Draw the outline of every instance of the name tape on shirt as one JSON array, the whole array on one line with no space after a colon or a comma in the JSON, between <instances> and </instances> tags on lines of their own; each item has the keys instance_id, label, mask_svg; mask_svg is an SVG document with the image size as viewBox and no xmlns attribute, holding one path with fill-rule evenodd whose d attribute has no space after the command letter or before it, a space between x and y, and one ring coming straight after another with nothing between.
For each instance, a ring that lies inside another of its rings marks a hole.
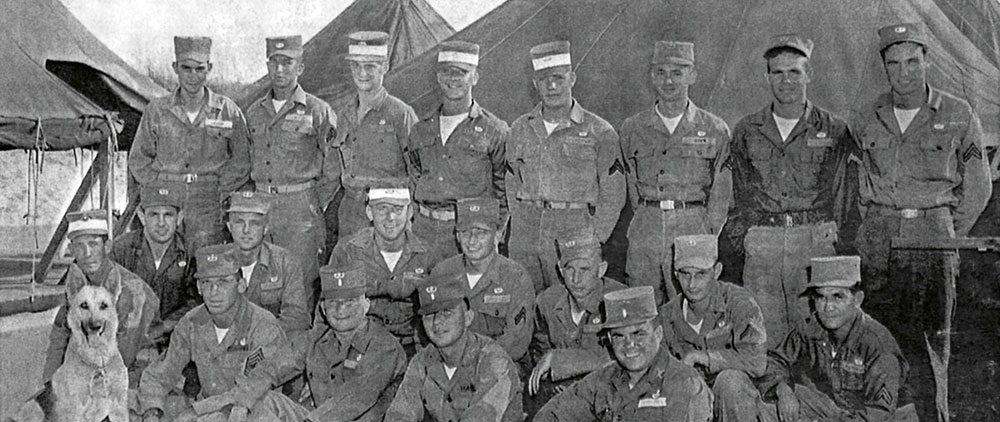
<instances>
[{"instance_id":1,"label":"name tape on shirt","mask_svg":"<svg viewBox=\"0 0 1000 422\"><path fill-rule=\"evenodd\" d=\"M225 129L233 129L233 123L232 121L216 119L206 119L205 122L206 127Z\"/></svg>"},{"instance_id":2,"label":"name tape on shirt","mask_svg":"<svg viewBox=\"0 0 1000 422\"><path fill-rule=\"evenodd\" d=\"M830 138L808 138L807 141L807 146L815 148L824 148L833 146L834 139Z\"/></svg>"},{"instance_id":3,"label":"name tape on shirt","mask_svg":"<svg viewBox=\"0 0 1000 422\"><path fill-rule=\"evenodd\" d=\"M682 137L682 144L689 145L716 145L716 138L712 137Z\"/></svg>"},{"instance_id":4,"label":"name tape on shirt","mask_svg":"<svg viewBox=\"0 0 1000 422\"><path fill-rule=\"evenodd\" d=\"M511 299L510 295L484 295L483 299L484 303L510 303Z\"/></svg>"},{"instance_id":5,"label":"name tape on shirt","mask_svg":"<svg viewBox=\"0 0 1000 422\"><path fill-rule=\"evenodd\" d=\"M655 398L644 398L639 400L638 404L638 408L653 407L666 407L666 397L657 397Z\"/></svg>"},{"instance_id":6,"label":"name tape on shirt","mask_svg":"<svg viewBox=\"0 0 1000 422\"><path fill-rule=\"evenodd\" d=\"M310 114L288 114L285 118L286 121L298 122L302 122L311 125L313 124L313 116Z\"/></svg>"}]
</instances>

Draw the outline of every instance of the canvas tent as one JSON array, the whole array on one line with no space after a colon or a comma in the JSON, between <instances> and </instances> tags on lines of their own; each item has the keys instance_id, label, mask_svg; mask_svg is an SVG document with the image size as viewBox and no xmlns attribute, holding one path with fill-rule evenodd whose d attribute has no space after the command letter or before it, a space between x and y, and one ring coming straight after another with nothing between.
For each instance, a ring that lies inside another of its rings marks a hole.
<instances>
[{"instance_id":1,"label":"canvas tent","mask_svg":"<svg viewBox=\"0 0 1000 422\"><path fill-rule=\"evenodd\" d=\"M942 11L962 33L966 35L973 44L977 46L994 65L1000 66L1000 34L997 30L1000 26L1000 1L996 0L935 0L936 4L940 7Z\"/></svg>"},{"instance_id":2,"label":"canvas tent","mask_svg":"<svg viewBox=\"0 0 1000 422\"><path fill-rule=\"evenodd\" d=\"M348 66L343 58L347 50L347 35L353 32L364 30L379 30L390 34L390 67L395 68L409 61L455 33L453 28L424 0L356 0L316 35L304 45L304 56L305 70L298 80L305 90L333 104L346 94L353 92L353 84ZM239 102L243 107L264 95L268 87L269 80L265 76L245 90Z\"/></svg>"}]
</instances>

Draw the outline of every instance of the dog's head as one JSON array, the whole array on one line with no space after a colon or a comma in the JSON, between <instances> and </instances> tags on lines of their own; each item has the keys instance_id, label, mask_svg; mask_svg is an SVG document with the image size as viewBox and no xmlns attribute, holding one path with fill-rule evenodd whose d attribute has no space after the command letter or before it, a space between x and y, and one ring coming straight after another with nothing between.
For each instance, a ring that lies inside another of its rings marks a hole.
<instances>
[{"instance_id":1,"label":"dog's head","mask_svg":"<svg viewBox=\"0 0 1000 422\"><path fill-rule=\"evenodd\" d=\"M84 341L89 344L101 339L114 338L118 323L115 298L105 287L87 285L82 287L69 301L70 308L68 312L67 320L71 330L79 333Z\"/></svg>"}]
</instances>

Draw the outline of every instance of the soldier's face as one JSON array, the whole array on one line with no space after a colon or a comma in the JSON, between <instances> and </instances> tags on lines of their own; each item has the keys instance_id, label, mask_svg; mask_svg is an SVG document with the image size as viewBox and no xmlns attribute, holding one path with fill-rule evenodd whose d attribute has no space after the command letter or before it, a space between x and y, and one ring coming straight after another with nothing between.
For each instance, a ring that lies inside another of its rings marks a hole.
<instances>
[{"instance_id":1,"label":"soldier's face","mask_svg":"<svg viewBox=\"0 0 1000 422\"><path fill-rule=\"evenodd\" d=\"M688 97L689 88L696 80L696 73L693 67L682 65L669 63L653 65L650 72L652 83L661 101L669 102L686 100Z\"/></svg>"},{"instance_id":2,"label":"soldier's face","mask_svg":"<svg viewBox=\"0 0 1000 422\"><path fill-rule=\"evenodd\" d=\"M369 300L363 296L344 299L327 299L323 300L322 305L325 317L327 321L335 332L349 332L359 327L362 323L370 306Z\"/></svg>"},{"instance_id":3,"label":"soldier's face","mask_svg":"<svg viewBox=\"0 0 1000 422\"><path fill-rule=\"evenodd\" d=\"M77 264L85 275L92 276L96 274L108 258L110 251L110 244L106 243L106 236L83 234L71 238L69 245L69 249Z\"/></svg>"},{"instance_id":4,"label":"soldier's face","mask_svg":"<svg viewBox=\"0 0 1000 422\"><path fill-rule=\"evenodd\" d=\"M542 100L544 106L552 108L558 108L568 106L572 104L572 88L575 84L576 76L572 70L571 66L559 66L534 72L533 79L534 86Z\"/></svg>"},{"instance_id":5,"label":"soldier's face","mask_svg":"<svg viewBox=\"0 0 1000 422\"><path fill-rule=\"evenodd\" d=\"M462 251L466 258L471 259L482 259L487 257L496 252L499 239L499 232L492 228L483 226L462 229L456 232L456 236Z\"/></svg>"},{"instance_id":6,"label":"soldier's face","mask_svg":"<svg viewBox=\"0 0 1000 422\"><path fill-rule=\"evenodd\" d=\"M806 57L792 53L782 53L767 60L767 77L774 99L781 104L791 104L804 103L806 96L806 88L810 80L808 61Z\"/></svg>"},{"instance_id":7,"label":"soldier's face","mask_svg":"<svg viewBox=\"0 0 1000 422\"><path fill-rule=\"evenodd\" d=\"M300 58L294 58L286 56L282 54L277 54L269 58L267 65L268 74L273 88L287 88L297 86L297 78L301 75L304 70L304 66Z\"/></svg>"},{"instance_id":8,"label":"soldier's face","mask_svg":"<svg viewBox=\"0 0 1000 422\"><path fill-rule=\"evenodd\" d=\"M384 75L388 69L388 65L387 61L353 61L352 59L349 63L353 80L359 92L374 92L381 88L383 84Z\"/></svg>"},{"instance_id":9,"label":"soldier's face","mask_svg":"<svg viewBox=\"0 0 1000 422\"><path fill-rule=\"evenodd\" d=\"M261 214L249 212L230 212L228 217L227 226L233 238L233 242L242 250L251 250L261 245L263 241L266 230L266 216Z\"/></svg>"},{"instance_id":10,"label":"soldier's face","mask_svg":"<svg viewBox=\"0 0 1000 422\"><path fill-rule=\"evenodd\" d=\"M162 244L166 243L172 239L181 220L181 216L177 209L172 206L157 206L147 207L139 214L143 227L144 233L151 241Z\"/></svg>"},{"instance_id":11,"label":"soldier's face","mask_svg":"<svg viewBox=\"0 0 1000 422\"><path fill-rule=\"evenodd\" d=\"M189 59L183 59L172 64L173 69L178 78L179 84L182 90L192 94L200 92L205 86L208 77L213 65L209 62L201 62Z\"/></svg>"},{"instance_id":12,"label":"soldier's face","mask_svg":"<svg viewBox=\"0 0 1000 422\"><path fill-rule=\"evenodd\" d=\"M230 310L234 305L238 297L244 289L238 275L235 274L226 276L201 278L197 282L197 288L209 313L213 315L220 315Z\"/></svg>"},{"instance_id":13,"label":"soldier's face","mask_svg":"<svg viewBox=\"0 0 1000 422\"><path fill-rule=\"evenodd\" d=\"M468 310L467 306L463 302L449 309L442 310L433 314L423 315L422 322L425 330L431 342L438 348L444 348L453 344L462 337L465 331L472 323L474 316L474 311Z\"/></svg>"},{"instance_id":14,"label":"soldier's face","mask_svg":"<svg viewBox=\"0 0 1000 422\"><path fill-rule=\"evenodd\" d=\"M472 88L478 83L478 73L475 69L470 70L456 65L440 64L436 70L437 81L442 95L446 100L459 101L471 97Z\"/></svg>"},{"instance_id":15,"label":"soldier's face","mask_svg":"<svg viewBox=\"0 0 1000 422\"><path fill-rule=\"evenodd\" d=\"M843 287L822 287L814 289L813 303L818 319L825 329L832 331L838 330L846 324L860 311L860 307L864 297L864 292L852 293L850 289Z\"/></svg>"},{"instance_id":16,"label":"soldier's face","mask_svg":"<svg viewBox=\"0 0 1000 422\"><path fill-rule=\"evenodd\" d=\"M660 343L663 337L662 328L659 324L655 323L656 319L624 327L611 329L609 334L611 342L617 361L629 371L634 372L645 370L650 366L659 350Z\"/></svg>"},{"instance_id":17,"label":"soldier's face","mask_svg":"<svg viewBox=\"0 0 1000 422\"><path fill-rule=\"evenodd\" d=\"M715 265L709 268L686 267L675 270L674 274L677 279L685 297L690 302L699 302L708 298L712 291L714 286L718 283L717 278L721 273L722 267L720 263L716 263Z\"/></svg>"},{"instance_id":18,"label":"soldier's face","mask_svg":"<svg viewBox=\"0 0 1000 422\"><path fill-rule=\"evenodd\" d=\"M607 262L600 259L599 254L595 253L592 257L588 258L572 259L561 267L561 271L564 283L569 292L577 301L581 301L585 299L601 285L601 280L607 268Z\"/></svg>"},{"instance_id":19,"label":"soldier's face","mask_svg":"<svg viewBox=\"0 0 1000 422\"><path fill-rule=\"evenodd\" d=\"M412 217L412 207L409 205L402 205L384 202L379 202L367 206L366 211L373 224L376 234L385 240L395 240L404 235L408 223Z\"/></svg>"},{"instance_id":20,"label":"soldier's face","mask_svg":"<svg viewBox=\"0 0 1000 422\"><path fill-rule=\"evenodd\" d=\"M910 42L903 42L889 46L884 53L883 62L890 85L894 93L902 95L915 93L925 89L926 79L926 72L928 65L923 48L918 44Z\"/></svg>"}]
</instances>

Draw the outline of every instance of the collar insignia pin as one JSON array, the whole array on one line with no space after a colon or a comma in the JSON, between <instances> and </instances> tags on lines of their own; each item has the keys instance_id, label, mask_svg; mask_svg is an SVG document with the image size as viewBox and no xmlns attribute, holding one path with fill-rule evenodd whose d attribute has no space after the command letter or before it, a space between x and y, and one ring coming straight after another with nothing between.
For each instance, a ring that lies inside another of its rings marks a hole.
<instances>
[{"instance_id":1,"label":"collar insignia pin","mask_svg":"<svg viewBox=\"0 0 1000 422\"><path fill-rule=\"evenodd\" d=\"M494 289L494 292L495 294L499 294L503 293L503 289L502 287L498 287Z\"/></svg>"},{"instance_id":2,"label":"collar insignia pin","mask_svg":"<svg viewBox=\"0 0 1000 422\"><path fill-rule=\"evenodd\" d=\"M707 133L704 131L698 131L697 134L697 136L706 136Z\"/></svg>"},{"instance_id":3,"label":"collar insignia pin","mask_svg":"<svg viewBox=\"0 0 1000 422\"><path fill-rule=\"evenodd\" d=\"M622 316L623 318L627 317L627 310L623 308L622 311Z\"/></svg>"},{"instance_id":4,"label":"collar insignia pin","mask_svg":"<svg viewBox=\"0 0 1000 422\"><path fill-rule=\"evenodd\" d=\"M937 123L933 125L934 129L940 130L944 129L944 124L940 123Z\"/></svg>"},{"instance_id":5,"label":"collar insignia pin","mask_svg":"<svg viewBox=\"0 0 1000 422\"><path fill-rule=\"evenodd\" d=\"M474 129L477 132L482 132L483 130L483 128L479 126L475 126Z\"/></svg>"},{"instance_id":6,"label":"collar insignia pin","mask_svg":"<svg viewBox=\"0 0 1000 422\"><path fill-rule=\"evenodd\" d=\"M817 138L825 138L827 137L827 133L825 132L818 132L817 134Z\"/></svg>"},{"instance_id":7,"label":"collar insignia pin","mask_svg":"<svg viewBox=\"0 0 1000 422\"><path fill-rule=\"evenodd\" d=\"M413 271L417 274L421 274L425 271L424 270L421 266L421 268L417 268Z\"/></svg>"}]
</instances>

